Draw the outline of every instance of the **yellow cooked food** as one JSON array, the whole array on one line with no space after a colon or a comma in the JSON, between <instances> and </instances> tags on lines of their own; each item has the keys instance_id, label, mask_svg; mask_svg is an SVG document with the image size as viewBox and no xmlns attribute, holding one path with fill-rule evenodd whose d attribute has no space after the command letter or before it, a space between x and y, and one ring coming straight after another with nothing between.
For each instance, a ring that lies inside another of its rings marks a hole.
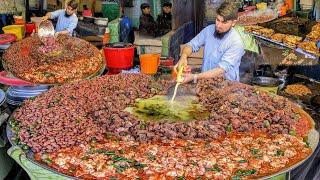
<instances>
[{"instance_id":1,"label":"yellow cooked food","mask_svg":"<svg viewBox=\"0 0 320 180\"><path fill-rule=\"evenodd\" d=\"M293 85L288 85L285 90L286 93L294 96L304 96L310 94L312 94L311 90L306 86L301 84L291 84Z\"/></svg>"}]
</instances>

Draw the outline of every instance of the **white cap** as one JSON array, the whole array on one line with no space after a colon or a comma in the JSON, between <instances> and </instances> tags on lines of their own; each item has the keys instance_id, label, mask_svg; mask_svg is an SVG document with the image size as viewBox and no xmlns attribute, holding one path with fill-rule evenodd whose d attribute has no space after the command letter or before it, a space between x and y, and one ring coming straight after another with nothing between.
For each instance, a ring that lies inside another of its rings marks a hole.
<instances>
[{"instance_id":1,"label":"white cap","mask_svg":"<svg viewBox=\"0 0 320 180\"><path fill-rule=\"evenodd\" d=\"M108 27L107 28L106 26L105 33L110 33L110 31Z\"/></svg>"}]
</instances>

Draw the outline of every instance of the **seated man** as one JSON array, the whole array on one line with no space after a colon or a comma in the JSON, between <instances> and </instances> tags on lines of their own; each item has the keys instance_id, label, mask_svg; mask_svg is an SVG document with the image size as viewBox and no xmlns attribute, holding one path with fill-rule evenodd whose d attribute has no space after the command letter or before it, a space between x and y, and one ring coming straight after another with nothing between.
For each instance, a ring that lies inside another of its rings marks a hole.
<instances>
[{"instance_id":1,"label":"seated man","mask_svg":"<svg viewBox=\"0 0 320 180\"><path fill-rule=\"evenodd\" d=\"M158 34L163 35L171 31L172 27L172 17L171 13L172 3L168 2L167 2L163 4L162 10L162 14L159 14L157 18L157 21L160 33Z\"/></svg>"},{"instance_id":2,"label":"seated man","mask_svg":"<svg viewBox=\"0 0 320 180\"><path fill-rule=\"evenodd\" d=\"M92 17L93 15L92 11L86 6L88 5L83 5L83 11L82 15L88 17Z\"/></svg>"},{"instance_id":3,"label":"seated man","mask_svg":"<svg viewBox=\"0 0 320 180\"><path fill-rule=\"evenodd\" d=\"M159 35L158 32L158 26L154 19L150 13L151 9L150 10L150 5L146 3L142 3L140 9L141 7L142 15L140 17L140 22L139 29L140 33L153 36L155 37Z\"/></svg>"}]
</instances>

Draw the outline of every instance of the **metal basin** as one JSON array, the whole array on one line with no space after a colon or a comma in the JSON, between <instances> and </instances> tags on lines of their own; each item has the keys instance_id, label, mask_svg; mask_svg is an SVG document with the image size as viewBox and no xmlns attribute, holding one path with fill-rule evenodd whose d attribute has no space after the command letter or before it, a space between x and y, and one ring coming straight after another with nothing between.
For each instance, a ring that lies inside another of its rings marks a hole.
<instances>
[{"instance_id":1,"label":"metal basin","mask_svg":"<svg viewBox=\"0 0 320 180\"><path fill-rule=\"evenodd\" d=\"M278 86L282 83L283 83L282 81L276 78L269 77L259 76L254 78L252 83L256 85L268 87L274 87Z\"/></svg>"}]
</instances>

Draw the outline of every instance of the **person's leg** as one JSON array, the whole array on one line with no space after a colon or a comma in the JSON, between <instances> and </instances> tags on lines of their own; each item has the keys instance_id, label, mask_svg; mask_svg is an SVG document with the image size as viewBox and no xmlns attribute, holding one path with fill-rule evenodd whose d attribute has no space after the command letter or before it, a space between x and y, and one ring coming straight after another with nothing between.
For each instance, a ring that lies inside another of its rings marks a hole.
<instances>
[{"instance_id":1,"label":"person's leg","mask_svg":"<svg viewBox=\"0 0 320 180\"><path fill-rule=\"evenodd\" d=\"M3 25L4 26L6 26L7 25L6 20L6 15L4 14L0 14L0 18Z\"/></svg>"}]
</instances>

